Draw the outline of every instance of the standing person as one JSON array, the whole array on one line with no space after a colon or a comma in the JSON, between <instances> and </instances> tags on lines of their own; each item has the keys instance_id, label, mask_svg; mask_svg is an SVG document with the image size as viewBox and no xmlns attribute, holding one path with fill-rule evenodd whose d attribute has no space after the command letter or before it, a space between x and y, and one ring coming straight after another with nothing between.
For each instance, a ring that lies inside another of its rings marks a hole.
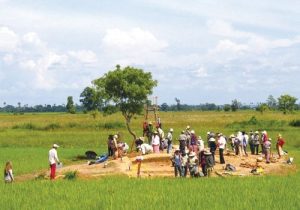
<instances>
[{"instance_id":1,"label":"standing person","mask_svg":"<svg viewBox=\"0 0 300 210\"><path fill-rule=\"evenodd\" d=\"M246 157L247 155L248 157L247 151L247 147L249 139L249 138L248 134L244 131L242 132L243 138L243 149Z\"/></svg>"},{"instance_id":2,"label":"standing person","mask_svg":"<svg viewBox=\"0 0 300 210\"><path fill-rule=\"evenodd\" d=\"M154 131L152 138L152 142L153 152L155 153L159 153L160 139L157 131Z\"/></svg>"},{"instance_id":3,"label":"standing person","mask_svg":"<svg viewBox=\"0 0 300 210\"><path fill-rule=\"evenodd\" d=\"M211 173L213 169L213 167L215 164L215 163L212 153L208 151L204 151L205 161L204 171L205 171L204 175L210 177Z\"/></svg>"},{"instance_id":4,"label":"standing person","mask_svg":"<svg viewBox=\"0 0 300 210\"><path fill-rule=\"evenodd\" d=\"M160 128L162 128L162 124L161 119L158 115L157 120L157 126Z\"/></svg>"},{"instance_id":5,"label":"standing person","mask_svg":"<svg viewBox=\"0 0 300 210\"><path fill-rule=\"evenodd\" d=\"M157 129L160 141L160 150L163 151L164 149L164 139L165 135L164 137L164 131L159 127L157 127Z\"/></svg>"},{"instance_id":6,"label":"standing person","mask_svg":"<svg viewBox=\"0 0 300 210\"><path fill-rule=\"evenodd\" d=\"M111 143L111 146L113 150L113 155L114 159L117 159L118 157L119 152L118 151L118 135L115 134L113 137L113 139Z\"/></svg>"},{"instance_id":7,"label":"standing person","mask_svg":"<svg viewBox=\"0 0 300 210\"><path fill-rule=\"evenodd\" d=\"M202 136L198 136L198 144L199 150L200 152L204 150L204 142L201 137Z\"/></svg>"},{"instance_id":8,"label":"standing person","mask_svg":"<svg viewBox=\"0 0 300 210\"><path fill-rule=\"evenodd\" d=\"M279 158L281 158L281 157L283 154L283 146L285 143L284 139L283 139L281 134L278 134L277 142L276 146Z\"/></svg>"},{"instance_id":9,"label":"standing person","mask_svg":"<svg viewBox=\"0 0 300 210\"><path fill-rule=\"evenodd\" d=\"M240 157L244 156L245 155L244 150L243 140L244 140L242 132L239 131L237 134L237 136L239 144L239 149L238 149Z\"/></svg>"},{"instance_id":10,"label":"standing person","mask_svg":"<svg viewBox=\"0 0 300 210\"><path fill-rule=\"evenodd\" d=\"M270 138L264 142L264 150L265 150L264 152L266 160L266 163L269 164L270 162L271 147L271 138Z\"/></svg>"},{"instance_id":11,"label":"standing person","mask_svg":"<svg viewBox=\"0 0 300 210\"><path fill-rule=\"evenodd\" d=\"M148 124L147 134L148 142L151 146L153 131L153 126L151 120Z\"/></svg>"},{"instance_id":12,"label":"standing person","mask_svg":"<svg viewBox=\"0 0 300 210\"><path fill-rule=\"evenodd\" d=\"M190 173L191 178L192 177L195 177L196 173L197 175L198 169L198 160L196 156L195 152L190 152L188 161L188 165Z\"/></svg>"},{"instance_id":13,"label":"standing person","mask_svg":"<svg viewBox=\"0 0 300 210\"><path fill-rule=\"evenodd\" d=\"M226 141L223 135L221 134L219 134L218 137L219 154L220 158L220 164L225 164L224 156L224 152L226 144Z\"/></svg>"},{"instance_id":14,"label":"standing person","mask_svg":"<svg viewBox=\"0 0 300 210\"><path fill-rule=\"evenodd\" d=\"M172 149L172 145L173 135L173 128L170 128L170 129L167 135L167 145L168 143L167 150L168 155Z\"/></svg>"},{"instance_id":15,"label":"standing person","mask_svg":"<svg viewBox=\"0 0 300 210\"><path fill-rule=\"evenodd\" d=\"M60 147L56 144L53 144L52 149L49 150L49 162L51 171L50 172L50 178L51 180L55 179L56 167L56 162L59 166L60 162L58 158L57 152L57 148Z\"/></svg>"},{"instance_id":16,"label":"standing person","mask_svg":"<svg viewBox=\"0 0 300 210\"><path fill-rule=\"evenodd\" d=\"M149 122L145 121L143 123L143 137L146 136L147 136L148 132L148 127L149 129L148 124L148 123Z\"/></svg>"},{"instance_id":17,"label":"standing person","mask_svg":"<svg viewBox=\"0 0 300 210\"><path fill-rule=\"evenodd\" d=\"M208 145L210 149L210 153L212 154L213 160L215 163L215 153L217 146L216 141L214 137L215 137L215 134L211 132L210 134L210 138L208 142Z\"/></svg>"},{"instance_id":18,"label":"standing person","mask_svg":"<svg viewBox=\"0 0 300 210\"><path fill-rule=\"evenodd\" d=\"M190 142L189 151L196 152L197 154L198 150L198 145L197 145L198 143L196 134L195 136L195 131L193 130L191 130L190 135Z\"/></svg>"},{"instance_id":19,"label":"standing person","mask_svg":"<svg viewBox=\"0 0 300 210\"><path fill-rule=\"evenodd\" d=\"M253 131L250 131L249 136L249 142L251 154L254 155L255 153L255 138L254 140L255 135L254 135Z\"/></svg>"},{"instance_id":20,"label":"standing person","mask_svg":"<svg viewBox=\"0 0 300 210\"><path fill-rule=\"evenodd\" d=\"M255 154L258 155L258 150L260 142L260 138L259 133L258 131L255 131L254 138L254 146Z\"/></svg>"},{"instance_id":21,"label":"standing person","mask_svg":"<svg viewBox=\"0 0 300 210\"><path fill-rule=\"evenodd\" d=\"M113 156L114 154L113 148L112 147L112 143L111 143L113 140L113 135L109 135L108 138L107 142L108 150L108 154L109 156Z\"/></svg>"},{"instance_id":22,"label":"standing person","mask_svg":"<svg viewBox=\"0 0 300 210\"><path fill-rule=\"evenodd\" d=\"M5 165L4 172L4 179L5 183L12 183L14 180L13 172L12 167L12 163L11 161L7 161Z\"/></svg>"},{"instance_id":23,"label":"standing person","mask_svg":"<svg viewBox=\"0 0 300 210\"><path fill-rule=\"evenodd\" d=\"M187 149L189 149L191 138L191 133L189 124L186 128L185 132L186 138L186 145Z\"/></svg>"},{"instance_id":24,"label":"standing person","mask_svg":"<svg viewBox=\"0 0 300 210\"><path fill-rule=\"evenodd\" d=\"M174 168L175 177L182 176L182 158L180 152L180 151L181 150L177 149L174 154L173 158Z\"/></svg>"},{"instance_id":25,"label":"standing person","mask_svg":"<svg viewBox=\"0 0 300 210\"><path fill-rule=\"evenodd\" d=\"M266 131L264 130L262 133L260 142L262 151L262 153L263 155L265 151L264 147L264 143L268 140L268 135Z\"/></svg>"},{"instance_id":26,"label":"standing person","mask_svg":"<svg viewBox=\"0 0 300 210\"><path fill-rule=\"evenodd\" d=\"M188 166L187 167L188 163L188 156L185 152L185 150L183 154L182 152L182 166L181 171L182 169L182 175L180 176L185 177L187 176Z\"/></svg>"},{"instance_id":27,"label":"standing person","mask_svg":"<svg viewBox=\"0 0 300 210\"><path fill-rule=\"evenodd\" d=\"M179 147L181 154L184 154L185 152L185 150L187 138L185 134L185 131L182 131L179 137Z\"/></svg>"},{"instance_id":28,"label":"standing person","mask_svg":"<svg viewBox=\"0 0 300 210\"><path fill-rule=\"evenodd\" d=\"M231 134L229 138L229 143L230 141L231 148L234 153L236 153L235 146L235 138L234 134Z\"/></svg>"}]
</instances>

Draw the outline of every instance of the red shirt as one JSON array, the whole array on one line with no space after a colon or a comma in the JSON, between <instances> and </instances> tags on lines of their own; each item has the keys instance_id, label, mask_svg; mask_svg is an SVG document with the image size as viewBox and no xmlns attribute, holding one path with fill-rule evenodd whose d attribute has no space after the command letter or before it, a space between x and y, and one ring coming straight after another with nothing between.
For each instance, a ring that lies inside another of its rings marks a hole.
<instances>
[{"instance_id":1,"label":"red shirt","mask_svg":"<svg viewBox=\"0 0 300 210\"><path fill-rule=\"evenodd\" d=\"M277 143L278 145L282 147L285 143L284 139L282 138L278 138Z\"/></svg>"}]
</instances>

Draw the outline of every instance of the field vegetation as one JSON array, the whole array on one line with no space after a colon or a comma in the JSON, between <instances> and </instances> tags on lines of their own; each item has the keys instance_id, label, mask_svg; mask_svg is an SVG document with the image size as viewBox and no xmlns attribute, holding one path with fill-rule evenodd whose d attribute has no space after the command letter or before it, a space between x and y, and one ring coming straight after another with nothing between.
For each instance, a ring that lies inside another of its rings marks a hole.
<instances>
[{"instance_id":1,"label":"field vegetation","mask_svg":"<svg viewBox=\"0 0 300 210\"><path fill-rule=\"evenodd\" d=\"M57 180L53 182L41 179L5 184L1 181L0 188L1 195L0 200L1 209L159 209L198 209L202 208L211 209L300 209L300 184L300 172L294 172L286 176L272 176L240 178L182 179L159 178L151 179L135 179L124 177L110 177L90 180L70 179ZM60 144L58 154L64 165L78 163L77 156L82 155L88 150L92 150L99 154L106 153L106 140L108 135L120 132L123 139L131 144L132 137L127 131L123 117L118 113L104 117L100 114L95 118L89 114L33 113L20 115L6 114L0 114L0 162L3 166L7 160L13 161L14 173L17 180L20 175L37 172L48 168L48 151L53 143ZM279 112L268 111L261 114L255 111L223 112L161 112L159 115L162 121L165 132L172 127L176 138L188 124L195 130L197 135L204 137L207 131L223 132L227 136L239 130L262 130L266 129L273 140L273 149L275 150L276 137L280 132L286 140L285 150L294 158L299 169L300 160L300 130L298 124L300 120L300 112L285 115ZM142 133L143 116L138 116L132 120L132 129L139 137ZM70 172L70 177L77 175Z\"/></svg>"}]
</instances>

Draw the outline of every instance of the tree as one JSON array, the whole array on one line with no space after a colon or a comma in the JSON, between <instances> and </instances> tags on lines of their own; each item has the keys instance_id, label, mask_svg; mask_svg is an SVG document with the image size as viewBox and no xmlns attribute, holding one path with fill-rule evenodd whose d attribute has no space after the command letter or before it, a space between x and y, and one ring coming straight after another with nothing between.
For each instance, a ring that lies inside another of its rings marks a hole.
<instances>
[{"instance_id":1,"label":"tree","mask_svg":"<svg viewBox=\"0 0 300 210\"><path fill-rule=\"evenodd\" d=\"M231 106L231 110L234 112L238 110L241 106L241 103L238 101L236 100L238 99L234 99L232 102Z\"/></svg>"},{"instance_id":2,"label":"tree","mask_svg":"<svg viewBox=\"0 0 300 210\"><path fill-rule=\"evenodd\" d=\"M271 95L269 95L269 96L266 103L269 108L273 110L275 110L277 107L277 102L275 98Z\"/></svg>"},{"instance_id":3,"label":"tree","mask_svg":"<svg viewBox=\"0 0 300 210\"><path fill-rule=\"evenodd\" d=\"M225 112L229 112L231 109L231 105L229 104L225 104L224 106L224 110Z\"/></svg>"},{"instance_id":4,"label":"tree","mask_svg":"<svg viewBox=\"0 0 300 210\"><path fill-rule=\"evenodd\" d=\"M178 112L181 108L180 99L176 97L175 98L176 103L177 107Z\"/></svg>"},{"instance_id":5,"label":"tree","mask_svg":"<svg viewBox=\"0 0 300 210\"><path fill-rule=\"evenodd\" d=\"M258 111L262 114L266 111L270 109L268 105L265 103L260 104L257 108L257 112Z\"/></svg>"},{"instance_id":6,"label":"tree","mask_svg":"<svg viewBox=\"0 0 300 210\"><path fill-rule=\"evenodd\" d=\"M72 96L68 96L67 101L67 103L66 107L68 112L72 114L75 114L76 110L74 105L73 98ZM50 107L51 109L51 106Z\"/></svg>"},{"instance_id":7,"label":"tree","mask_svg":"<svg viewBox=\"0 0 300 210\"><path fill-rule=\"evenodd\" d=\"M150 72L145 72L141 69L136 68L128 66L122 69L118 64L115 70L107 72L103 77L92 81L100 95L104 98L105 102L105 106L103 109L104 113L109 114L113 113L120 110L124 118L125 118L126 126L130 134L133 136L134 140L136 139L136 134L131 130L130 123L133 116L137 114L141 114L143 110L144 105L147 101L147 96L152 94L153 88L157 85L157 81L152 79L152 76Z\"/></svg>"},{"instance_id":8,"label":"tree","mask_svg":"<svg viewBox=\"0 0 300 210\"><path fill-rule=\"evenodd\" d=\"M298 99L294 97L287 94L283 95L281 95L278 99L278 106L279 110L283 111L284 115L285 114L288 112L293 112L293 111L295 108L295 104L297 100Z\"/></svg>"},{"instance_id":9,"label":"tree","mask_svg":"<svg viewBox=\"0 0 300 210\"><path fill-rule=\"evenodd\" d=\"M167 103L163 103L162 105L161 103L160 109L161 111L165 111L166 112L167 111L169 107Z\"/></svg>"},{"instance_id":10,"label":"tree","mask_svg":"<svg viewBox=\"0 0 300 210\"><path fill-rule=\"evenodd\" d=\"M91 87L86 87L80 95L80 101L83 105L85 111L90 111L102 109L101 108L103 104L103 101L99 94L96 90L95 88Z\"/></svg>"}]
</instances>

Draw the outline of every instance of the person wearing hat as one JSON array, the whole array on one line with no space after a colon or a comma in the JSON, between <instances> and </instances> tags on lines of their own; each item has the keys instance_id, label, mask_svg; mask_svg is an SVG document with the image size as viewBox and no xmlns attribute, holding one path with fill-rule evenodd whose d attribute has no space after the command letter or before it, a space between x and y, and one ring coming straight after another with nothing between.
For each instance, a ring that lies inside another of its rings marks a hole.
<instances>
[{"instance_id":1,"label":"person wearing hat","mask_svg":"<svg viewBox=\"0 0 300 210\"><path fill-rule=\"evenodd\" d=\"M57 153L57 148L60 147L56 144L53 144L52 148L49 151L49 157L50 173L50 180L51 180L55 179L56 167L56 162L59 166L60 165L60 161L59 161Z\"/></svg>"},{"instance_id":2,"label":"person wearing hat","mask_svg":"<svg viewBox=\"0 0 300 210\"><path fill-rule=\"evenodd\" d=\"M165 137L165 135L163 130L161 129L163 128L157 127L157 130L160 142L160 150L163 151L165 147L165 141L164 143Z\"/></svg>"},{"instance_id":3,"label":"person wearing hat","mask_svg":"<svg viewBox=\"0 0 300 210\"><path fill-rule=\"evenodd\" d=\"M180 151L182 158L182 162L181 173L182 171L181 175L182 177L186 177L187 176L188 168L188 156L186 152L184 151L182 154Z\"/></svg>"},{"instance_id":4,"label":"person wearing hat","mask_svg":"<svg viewBox=\"0 0 300 210\"><path fill-rule=\"evenodd\" d=\"M198 158L196 157L196 153L194 152L190 152L188 161L188 165L190 174L191 177L195 177L198 172Z\"/></svg>"},{"instance_id":5,"label":"person wearing hat","mask_svg":"<svg viewBox=\"0 0 300 210\"><path fill-rule=\"evenodd\" d=\"M219 152L220 160L220 164L225 164L224 153L224 152L226 145L226 141L223 135L221 134L222 133L218 134L218 142Z\"/></svg>"},{"instance_id":6,"label":"person wearing hat","mask_svg":"<svg viewBox=\"0 0 300 210\"><path fill-rule=\"evenodd\" d=\"M169 132L168 133L166 138L167 142L167 153L169 154L172 149L172 145L173 133L173 128L170 128Z\"/></svg>"},{"instance_id":7,"label":"person wearing hat","mask_svg":"<svg viewBox=\"0 0 300 210\"><path fill-rule=\"evenodd\" d=\"M146 143L144 143L140 145L139 148L139 149L142 153L142 155L145 155L153 152L153 147L150 145Z\"/></svg>"},{"instance_id":8,"label":"person wearing hat","mask_svg":"<svg viewBox=\"0 0 300 210\"><path fill-rule=\"evenodd\" d=\"M186 128L185 132L186 138L186 148L189 149L191 138L191 134L190 127L189 124Z\"/></svg>"},{"instance_id":9,"label":"person wearing hat","mask_svg":"<svg viewBox=\"0 0 300 210\"><path fill-rule=\"evenodd\" d=\"M234 142L235 138L234 134L232 134L229 136L229 140L232 151L235 153L235 146Z\"/></svg>"},{"instance_id":10,"label":"person wearing hat","mask_svg":"<svg viewBox=\"0 0 300 210\"><path fill-rule=\"evenodd\" d=\"M261 145L262 153L264 154L265 151L264 144L268 139L268 136L267 131L263 130L265 131L262 131L261 139L260 143Z\"/></svg>"},{"instance_id":11,"label":"person wearing hat","mask_svg":"<svg viewBox=\"0 0 300 210\"><path fill-rule=\"evenodd\" d=\"M271 147L271 140L273 139L269 138L267 138L269 139L264 142L264 150L265 150L264 152L266 160L266 163L269 164L270 162Z\"/></svg>"},{"instance_id":12,"label":"person wearing hat","mask_svg":"<svg viewBox=\"0 0 300 210\"><path fill-rule=\"evenodd\" d=\"M198 147L200 152L204 150L204 142L201 137L202 136L198 136L198 143L197 141Z\"/></svg>"},{"instance_id":13,"label":"person wearing hat","mask_svg":"<svg viewBox=\"0 0 300 210\"><path fill-rule=\"evenodd\" d=\"M136 151L139 151L141 145L144 143L145 139L144 137L139 137L139 138L135 140Z\"/></svg>"},{"instance_id":14,"label":"person wearing hat","mask_svg":"<svg viewBox=\"0 0 300 210\"><path fill-rule=\"evenodd\" d=\"M213 155L210 151L206 150L202 153L204 154L204 159L202 165L202 171L204 175L209 177L211 173L211 171L212 171L215 164L214 160Z\"/></svg>"},{"instance_id":15,"label":"person wearing hat","mask_svg":"<svg viewBox=\"0 0 300 210\"><path fill-rule=\"evenodd\" d=\"M258 150L260 142L259 141L260 138L259 133L258 131L255 131L254 136L254 144L253 142L254 146L254 152L257 156L258 154Z\"/></svg>"},{"instance_id":16,"label":"person wearing hat","mask_svg":"<svg viewBox=\"0 0 300 210\"><path fill-rule=\"evenodd\" d=\"M181 176L182 174L182 158L180 152L180 150L178 149L176 149L173 156L172 161L174 165L174 169L175 177Z\"/></svg>"},{"instance_id":17,"label":"person wearing hat","mask_svg":"<svg viewBox=\"0 0 300 210\"><path fill-rule=\"evenodd\" d=\"M179 136L179 147L181 154L185 153L186 144L187 140L187 136L185 135L185 131L183 130Z\"/></svg>"},{"instance_id":18,"label":"person wearing hat","mask_svg":"<svg viewBox=\"0 0 300 210\"><path fill-rule=\"evenodd\" d=\"M212 156L215 163L215 152L217 148L217 146L216 141L214 137L215 137L215 134L211 132L210 135L210 137L208 142L208 146L210 149L210 151L212 154Z\"/></svg>"},{"instance_id":19,"label":"person wearing hat","mask_svg":"<svg viewBox=\"0 0 300 210\"><path fill-rule=\"evenodd\" d=\"M247 151L247 147L249 139L249 138L248 134L244 131L242 132L243 138L243 149L245 156L248 156Z\"/></svg>"},{"instance_id":20,"label":"person wearing hat","mask_svg":"<svg viewBox=\"0 0 300 210\"><path fill-rule=\"evenodd\" d=\"M255 150L254 143L255 143L254 136L254 132L251 130L249 133L249 143L251 154L254 155L255 154Z\"/></svg>"},{"instance_id":21,"label":"person wearing hat","mask_svg":"<svg viewBox=\"0 0 300 210\"><path fill-rule=\"evenodd\" d=\"M152 142L153 152L155 153L159 153L160 139L157 131L154 131L152 138Z\"/></svg>"},{"instance_id":22,"label":"person wearing hat","mask_svg":"<svg viewBox=\"0 0 300 210\"><path fill-rule=\"evenodd\" d=\"M283 151L283 146L285 143L284 139L283 139L281 134L278 134L278 136L276 146L279 158L282 158L280 157L284 154Z\"/></svg>"},{"instance_id":23,"label":"person wearing hat","mask_svg":"<svg viewBox=\"0 0 300 210\"><path fill-rule=\"evenodd\" d=\"M190 139L189 151L192 151L197 153L198 151L198 142L197 137L194 130L191 130Z\"/></svg>"}]
</instances>

